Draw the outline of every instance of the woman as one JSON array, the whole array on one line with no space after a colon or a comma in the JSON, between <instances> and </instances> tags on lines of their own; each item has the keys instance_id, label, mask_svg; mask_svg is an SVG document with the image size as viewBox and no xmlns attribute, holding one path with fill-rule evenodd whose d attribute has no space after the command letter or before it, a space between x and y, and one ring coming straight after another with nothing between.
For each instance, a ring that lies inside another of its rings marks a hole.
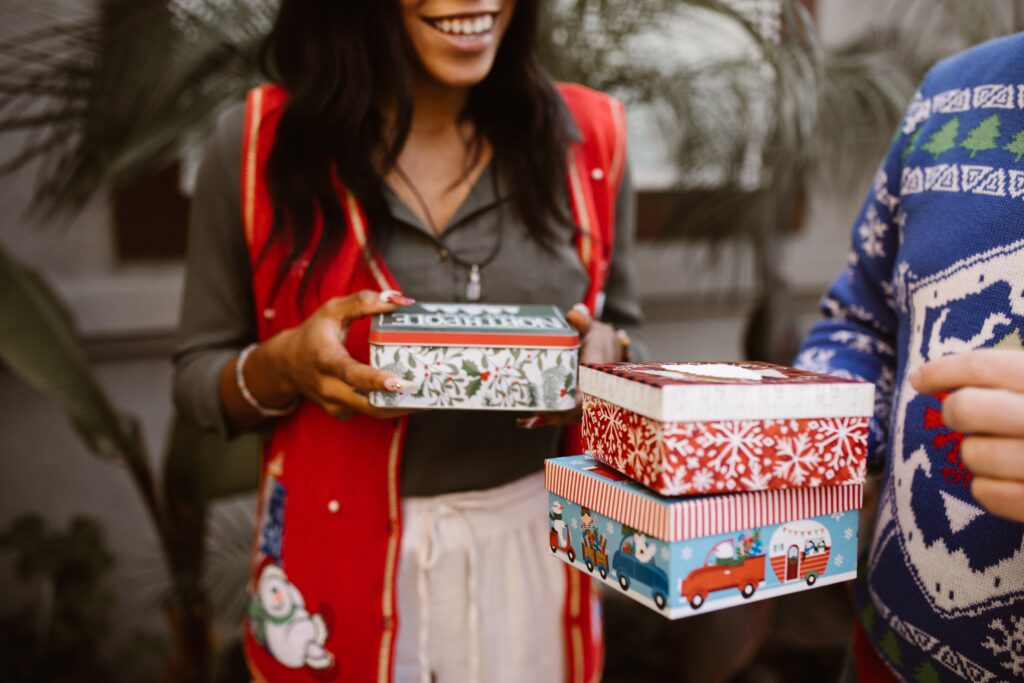
<instances>
[{"instance_id":1,"label":"woman","mask_svg":"<svg viewBox=\"0 0 1024 683\"><path fill-rule=\"evenodd\" d=\"M621 106L603 95L577 87L554 87L534 55L540 0L403 0L319 3L285 0L262 56L271 84L252 91L245 110L226 113L202 165L194 205L175 381L178 408L201 424L224 431L267 428L245 646L256 681L361 680L591 680L600 669L600 633L587 582L547 556L541 462L559 453L564 431L553 425L521 430L509 413L428 412L406 415L371 408L367 391L403 391L401 379L367 366L368 314L394 310L412 300L556 304L571 311L568 318L581 331L583 360L616 361L624 356L622 341L640 322L631 258L633 199L624 163Z\"/></svg>"}]
</instances>

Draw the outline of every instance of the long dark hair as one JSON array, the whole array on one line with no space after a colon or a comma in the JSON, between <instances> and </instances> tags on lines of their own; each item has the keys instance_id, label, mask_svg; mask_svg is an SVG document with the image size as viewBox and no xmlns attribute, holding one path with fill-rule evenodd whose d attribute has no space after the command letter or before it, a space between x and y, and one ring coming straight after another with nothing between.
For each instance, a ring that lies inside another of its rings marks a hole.
<instances>
[{"instance_id":1,"label":"long dark hair","mask_svg":"<svg viewBox=\"0 0 1024 683\"><path fill-rule=\"evenodd\" d=\"M271 241L287 239L290 254L279 276L279 285L288 266L312 245L315 216L322 215L324 228L300 286L300 293L339 247L348 227L334 183L334 175L359 199L367 215L375 242L385 238L388 212L381 171L391 169L407 139L412 117L412 70L417 58L405 32L398 0L335 0L331 2L283 0L274 26L261 50L261 66L266 76L284 87L291 94L281 115L266 171L274 211ZM564 207L565 161L569 141L563 105L553 83L541 66L536 52L541 0L519 0L488 77L471 90L463 116L474 123L477 136L491 141L497 170L513 194L513 209L527 226L530 236L548 247L552 240L552 223L569 221ZM386 126L380 106L391 102L395 112L393 128Z\"/></svg>"}]
</instances>

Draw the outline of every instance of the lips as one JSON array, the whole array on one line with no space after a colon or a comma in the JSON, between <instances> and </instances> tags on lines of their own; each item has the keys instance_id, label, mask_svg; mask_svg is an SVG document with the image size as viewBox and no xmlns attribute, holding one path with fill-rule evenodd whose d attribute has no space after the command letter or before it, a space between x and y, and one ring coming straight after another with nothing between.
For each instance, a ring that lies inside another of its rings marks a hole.
<instances>
[{"instance_id":1,"label":"lips","mask_svg":"<svg viewBox=\"0 0 1024 683\"><path fill-rule=\"evenodd\" d=\"M496 18L496 13L477 13L479 14L459 15L432 18L422 17L425 22L443 34L457 38L474 39L487 35L493 30Z\"/></svg>"}]
</instances>

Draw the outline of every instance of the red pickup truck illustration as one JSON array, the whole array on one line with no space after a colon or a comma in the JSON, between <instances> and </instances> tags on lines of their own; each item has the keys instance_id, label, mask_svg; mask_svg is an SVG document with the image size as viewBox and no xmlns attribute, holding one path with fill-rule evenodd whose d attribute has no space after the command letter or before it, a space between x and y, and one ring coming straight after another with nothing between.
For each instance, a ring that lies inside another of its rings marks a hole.
<instances>
[{"instance_id":1,"label":"red pickup truck illustration","mask_svg":"<svg viewBox=\"0 0 1024 683\"><path fill-rule=\"evenodd\" d=\"M693 609L698 609L703 605L709 593L732 588L738 589L744 598L751 597L759 585L764 581L765 571L765 554L745 554L735 541L728 539L720 542L713 547L706 556L704 565L691 571L681 583L681 596L686 599Z\"/></svg>"}]
</instances>

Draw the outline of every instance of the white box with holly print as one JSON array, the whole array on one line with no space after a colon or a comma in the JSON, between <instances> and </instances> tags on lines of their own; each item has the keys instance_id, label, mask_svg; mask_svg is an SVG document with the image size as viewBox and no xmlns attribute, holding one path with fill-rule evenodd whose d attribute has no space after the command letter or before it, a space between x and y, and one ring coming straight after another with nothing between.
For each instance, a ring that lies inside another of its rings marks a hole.
<instances>
[{"instance_id":1,"label":"white box with holly print","mask_svg":"<svg viewBox=\"0 0 1024 683\"><path fill-rule=\"evenodd\" d=\"M559 411L572 409L575 405L579 336L555 306L419 303L373 318L369 337L371 366L397 374L406 381L409 389L404 393L373 392L369 402L376 407L474 410Z\"/></svg>"},{"instance_id":2,"label":"white box with holly print","mask_svg":"<svg viewBox=\"0 0 1024 683\"><path fill-rule=\"evenodd\" d=\"M586 364L579 370L583 409L583 444L586 451L617 470L664 495L696 495L770 489L808 488L864 481L869 419L873 412L874 388L872 384L763 363L644 363Z\"/></svg>"}]
</instances>

